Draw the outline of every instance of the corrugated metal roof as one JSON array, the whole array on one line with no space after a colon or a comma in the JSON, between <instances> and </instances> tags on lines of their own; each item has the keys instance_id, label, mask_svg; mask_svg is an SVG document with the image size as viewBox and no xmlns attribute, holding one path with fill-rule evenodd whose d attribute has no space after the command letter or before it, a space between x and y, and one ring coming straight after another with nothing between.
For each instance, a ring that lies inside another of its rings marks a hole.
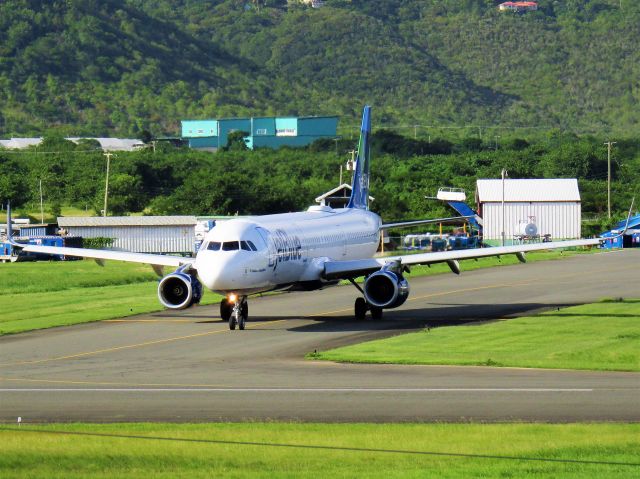
<instances>
[{"instance_id":1,"label":"corrugated metal roof","mask_svg":"<svg viewBox=\"0 0 640 479\"><path fill-rule=\"evenodd\" d=\"M581 201L577 179L504 179L504 200L507 202L540 202ZM488 202L502 202L502 179L479 179L476 186L477 198L479 203Z\"/></svg>"},{"instance_id":2,"label":"corrugated metal roof","mask_svg":"<svg viewBox=\"0 0 640 479\"><path fill-rule=\"evenodd\" d=\"M92 138L70 137L66 139L77 143L83 139L95 140L99 142L102 149L106 151L132 151L145 146L141 140L137 139L109 138L101 137Z\"/></svg>"},{"instance_id":3,"label":"corrugated metal roof","mask_svg":"<svg viewBox=\"0 0 640 479\"><path fill-rule=\"evenodd\" d=\"M91 226L95 227L116 226L189 226L198 224L195 216L124 216L122 217L58 217L58 223L60 227L82 227Z\"/></svg>"},{"instance_id":4,"label":"corrugated metal roof","mask_svg":"<svg viewBox=\"0 0 640 479\"><path fill-rule=\"evenodd\" d=\"M12 138L9 140L0 140L0 145L6 148L13 149L19 149L26 148L30 146L34 146L39 144L42 140L42 138Z\"/></svg>"},{"instance_id":5,"label":"corrugated metal roof","mask_svg":"<svg viewBox=\"0 0 640 479\"><path fill-rule=\"evenodd\" d=\"M66 139L75 143L82 139L90 139L98 141L100 144L102 149L106 151L132 151L145 146L141 140L135 139L107 138L92 138L70 137ZM38 145L42 142L42 138L12 138L9 140L0 140L0 146L12 149L21 149Z\"/></svg>"}]
</instances>

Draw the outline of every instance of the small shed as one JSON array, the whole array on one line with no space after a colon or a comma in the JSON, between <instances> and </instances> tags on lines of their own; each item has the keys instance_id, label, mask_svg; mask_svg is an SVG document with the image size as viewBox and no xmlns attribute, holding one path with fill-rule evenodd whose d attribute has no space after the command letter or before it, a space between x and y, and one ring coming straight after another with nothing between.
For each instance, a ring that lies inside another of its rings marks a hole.
<instances>
[{"instance_id":1,"label":"small shed","mask_svg":"<svg viewBox=\"0 0 640 479\"><path fill-rule=\"evenodd\" d=\"M57 224L53 223L51 224L30 224L21 226L19 235L22 237L33 237L52 236L57 233Z\"/></svg>"},{"instance_id":2,"label":"small shed","mask_svg":"<svg viewBox=\"0 0 640 479\"><path fill-rule=\"evenodd\" d=\"M552 240L577 238L581 238L581 201L577 179L478 179L476 186L476 196L477 210L483 221L483 240L501 240L503 231L507 244L523 236L549 236Z\"/></svg>"},{"instance_id":3,"label":"small shed","mask_svg":"<svg viewBox=\"0 0 640 479\"><path fill-rule=\"evenodd\" d=\"M116 249L135 252L167 254L191 254L194 250L197 220L195 216L126 216L124 217L58 217L58 224L60 228L69 236L80 236L84 238L110 238L114 240L112 247Z\"/></svg>"}]
</instances>

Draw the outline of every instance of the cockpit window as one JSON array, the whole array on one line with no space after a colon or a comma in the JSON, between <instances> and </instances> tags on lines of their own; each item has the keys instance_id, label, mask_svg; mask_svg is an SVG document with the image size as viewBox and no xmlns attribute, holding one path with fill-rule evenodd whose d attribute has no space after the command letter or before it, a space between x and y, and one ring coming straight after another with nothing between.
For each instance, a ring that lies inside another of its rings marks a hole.
<instances>
[{"instance_id":1,"label":"cockpit window","mask_svg":"<svg viewBox=\"0 0 640 479\"><path fill-rule=\"evenodd\" d=\"M248 242L243 240L243 241L240 242L241 248L243 250L247 251L251 251L251 249L249 245L248 246Z\"/></svg>"},{"instance_id":2,"label":"cockpit window","mask_svg":"<svg viewBox=\"0 0 640 479\"><path fill-rule=\"evenodd\" d=\"M239 250L239 246L240 246L238 241L232 241L228 242L224 242L222 245L222 250L225 251L230 251Z\"/></svg>"},{"instance_id":3,"label":"cockpit window","mask_svg":"<svg viewBox=\"0 0 640 479\"><path fill-rule=\"evenodd\" d=\"M219 242L210 242L209 244L208 242L207 249L210 250L215 251L219 251L221 247L221 243Z\"/></svg>"},{"instance_id":4,"label":"cockpit window","mask_svg":"<svg viewBox=\"0 0 640 479\"><path fill-rule=\"evenodd\" d=\"M246 242L252 251L257 251L257 249L253 242L248 240Z\"/></svg>"}]
</instances>

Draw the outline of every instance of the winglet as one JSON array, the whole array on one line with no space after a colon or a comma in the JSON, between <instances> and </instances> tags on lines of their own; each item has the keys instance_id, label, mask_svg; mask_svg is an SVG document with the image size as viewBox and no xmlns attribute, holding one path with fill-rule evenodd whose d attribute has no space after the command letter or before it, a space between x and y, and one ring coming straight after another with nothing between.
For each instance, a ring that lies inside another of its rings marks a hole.
<instances>
[{"instance_id":1,"label":"winglet","mask_svg":"<svg viewBox=\"0 0 640 479\"><path fill-rule=\"evenodd\" d=\"M346 208L355 208L368 210L369 188L370 160L370 147L371 119L370 115L371 107L366 105L363 110L360 139L359 138L358 151L354 171L351 196Z\"/></svg>"},{"instance_id":2,"label":"winglet","mask_svg":"<svg viewBox=\"0 0 640 479\"><path fill-rule=\"evenodd\" d=\"M6 220L7 226L7 242L12 246L21 248L26 245L18 243L13 240L12 218L10 200L7 203L7 222Z\"/></svg>"},{"instance_id":3,"label":"winglet","mask_svg":"<svg viewBox=\"0 0 640 479\"><path fill-rule=\"evenodd\" d=\"M625 234L628 228L628 227L632 213L634 203L635 199L635 195L632 199L632 202L630 207L629 210L626 222L625 227L622 233L623 234Z\"/></svg>"},{"instance_id":4,"label":"winglet","mask_svg":"<svg viewBox=\"0 0 640 479\"><path fill-rule=\"evenodd\" d=\"M613 236L606 237L600 236L600 248L608 241L622 237L626 232L628 228L632 213L635 200L635 196L633 196L631 204L628 213L625 225L623 230L618 232L619 233Z\"/></svg>"}]
</instances>

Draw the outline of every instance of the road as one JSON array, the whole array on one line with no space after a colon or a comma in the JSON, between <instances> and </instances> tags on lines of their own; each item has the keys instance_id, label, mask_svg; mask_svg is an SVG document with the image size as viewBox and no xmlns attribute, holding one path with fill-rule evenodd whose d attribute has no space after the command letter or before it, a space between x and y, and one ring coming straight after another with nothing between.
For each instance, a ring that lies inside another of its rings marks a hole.
<instances>
[{"instance_id":1,"label":"road","mask_svg":"<svg viewBox=\"0 0 640 479\"><path fill-rule=\"evenodd\" d=\"M276 295L250 299L250 320L247 331L231 331L218 319L217 306L205 306L177 312L169 311L104 322L32 332L0 338L0 422L11 423L20 415L24 422L207 421L272 420L363 422L368 421L640 421L640 374L507 368L338 364L303 360L306 353L433 326L458 325L480 320L504 318L611 297L640 297L636 279L640 251L585 255L559 260L465 272L460 277L452 274L411 279L412 295L401 309L386 311L383 321L355 321L351 314L356 291L351 285L317 292Z\"/></svg>"}]
</instances>

